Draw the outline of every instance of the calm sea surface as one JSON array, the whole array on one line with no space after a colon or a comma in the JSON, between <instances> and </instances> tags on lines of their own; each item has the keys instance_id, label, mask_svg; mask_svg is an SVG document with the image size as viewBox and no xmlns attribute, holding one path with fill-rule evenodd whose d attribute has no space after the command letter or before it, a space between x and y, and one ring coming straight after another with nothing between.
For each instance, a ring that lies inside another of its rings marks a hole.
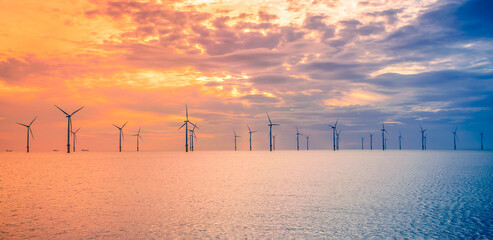
<instances>
[{"instance_id":1,"label":"calm sea surface","mask_svg":"<svg viewBox=\"0 0 493 240\"><path fill-rule=\"evenodd\" d=\"M0 239L34 238L39 239L194 239L215 238L244 239L287 238L308 239L331 238L335 239L386 238L493 239L493 152L463 151L356 151L347 150L336 152L327 151L227 152L172 152L104 153L78 152L74 154L54 153L0 153Z\"/></svg>"}]
</instances>

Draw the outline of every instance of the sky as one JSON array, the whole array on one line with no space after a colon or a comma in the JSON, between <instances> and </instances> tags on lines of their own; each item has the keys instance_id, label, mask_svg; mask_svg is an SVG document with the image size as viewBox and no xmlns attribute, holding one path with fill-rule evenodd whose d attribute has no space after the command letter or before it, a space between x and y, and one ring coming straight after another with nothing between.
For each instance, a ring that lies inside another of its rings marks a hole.
<instances>
[{"instance_id":1,"label":"sky","mask_svg":"<svg viewBox=\"0 0 493 240\"><path fill-rule=\"evenodd\" d=\"M233 132L241 136L238 145L240 150L248 150L248 125L259 132L253 134L253 149L267 150L269 141L266 111L279 126L274 128L278 149L296 149L296 126L304 135L310 135L310 149L329 149L332 145L332 134L329 125L339 120L340 149L361 149L361 137L365 137L365 148L369 147L368 132L378 132L372 141L375 148L381 148L380 124L385 123L389 149L397 149L399 132L404 138L403 149L421 148L419 126L428 129L428 149L453 149L453 137L451 131L458 127L458 149L479 149L480 132L484 130L485 148L493 148L493 27L492 2L488 0L354 0L315 0L309 1L287 0L193 0L122 1L0 0L0 150L25 151L26 129L15 122L27 124L38 116L32 127L34 138L31 142L31 151L65 150L67 120L54 104L69 112L85 107L72 118L74 130L79 128L77 147L94 151L118 151L118 130L111 124L122 125L128 121L124 129L123 151L135 151L136 139L133 135L141 128L143 140L140 147L144 151L184 151L184 131L178 129L185 119L185 104L189 109L190 120L198 125L195 150L230 150L234 149ZM306 138L301 138L302 149L306 149Z\"/></svg>"}]
</instances>

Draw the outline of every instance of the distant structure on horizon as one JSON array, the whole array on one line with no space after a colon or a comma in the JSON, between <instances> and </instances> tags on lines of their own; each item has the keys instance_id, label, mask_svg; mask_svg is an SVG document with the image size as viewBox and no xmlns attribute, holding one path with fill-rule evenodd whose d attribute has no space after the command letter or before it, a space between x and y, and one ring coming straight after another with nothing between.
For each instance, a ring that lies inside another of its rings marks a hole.
<instances>
[{"instance_id":1,"label":"distant structure on horizon","mask_svg":"<svg viewBox=\"0 0 493 240\"><path fill-rule=\"evenodd\" d=\"M385 128L384 125L384 123L382 123L382 130L381 128L382 136L382 150L386 150L385 134L385 133L389 134L388 133Z\"/></svg>"},{"instance_id":2,"label":"distant structure on horizon","mask_svg":"<svg viewBox=\"0 0 493 240\"><path fill-rule=\"evenodd\" d=\"M23 126L27 128L27 139L26 152L28 153L30 152L29 145L30 134L34 141L34 136L32 131L31 126L37 118L37 115L30 123L29 125L24 124L16 122L18 123L16 124Z\"/></svg>"},{"instance_id":3,"label":"distant structure on horizon","mask_svg":"<svg viewBox=\"0 0 493 240\"><path fill-rule=\"evenodd\" d=\"M242 137L237 135L236 136L236 132L234 130L234 150L237 151L237 138Z\"/></svg>"},{"instance_id":4,"label":"distant structure on horizon","mask_svg":"<svg viewBox=\"0 0 493 240\"><path fill-rule=\"evenodd\" d=\"M452 132L454 139L453 138L454 146L454 150L458 149L457 148L457 147L456 143L458 139L457 136L457 126L453 132L452 130Z\"/></svg>"},{"instance_id":5,"label":"distant structure on horizon","mask_svg":"<svg viewBox=\"0 0 493 240\"><path fill-rule=\"evenodd\" d=\"M364 139L366 138L362 137L361 138L361 149L364 150Z\"/></svg>"},{"instance_id":6,"label":"distant structure on horizon","mask_svg":"<svg viewBox=\"0 0 493 240\"><path fill-rule=\"evenodd\" d=\"M373 149L372 144L372 137L373 137L375 133L369 132L370 140L370 150L372 150Z\"/></svg>"},{"instance_id":7,"label":"distant structure on horizon","mask_svg":"<svg viewBox=\"0 0 493 240\"><path fill-rule=\"evenodd\" d=\"M300 133L297 127L296 128L296 135L297 147L297 151L299 151L299 138L300 134L302 136L304 135Z\"/></svg>"},{"instance_id":8,"label":"distant structure on horizon","mask_svg":"<svg viewBox=\"0 0 493 240\"><path fill-rule=\"evenodd\" d=\"M248 125L247 126L247 127L249 131L249 150L252 151L252 133L255 133L259 131L252 131Z\"/></svg>"},{"instance_id":9,"label":"distant structure on horizon","mask_svg":"<svg viewBox=\"0 0 493 240\"><path fill-rule=\"evenodd\" d=\"M309 148L309 139L310 135L305 136L306 138L306 145L307 143L306 149L308 152Z\"/></svg>"},{"instance_id":10,"label":"distant structure on horizon","mask_svg":"<svg viewBox=\"0 0 493 240\"><path fill-rule=\"evenodd\" d=\"M336 151L336 139L337 127L338 119L337 119L334 125L328 125L332 128L333 142L333 151Z\"/></svg>"},{"instance_id":11,"label":"distant structure on horizon","mask_svg":"<svg viewBox=\"0 0 493 240\"><path fill-rule=\"evenodd\" d=\"M84 106L75 111L71 114L69 114L56 105L54 106L59 109L61 111L66 115L68 121L67 136L67 153L70 153L70 135L72 131L72 122L71 117L79 111L84 108Z\"/></svg>"},{"instance_id":12,"label":"distant structure on horizon","mask_svg":"<svg viewBox=\"0 0 493 240\"><path fill-rule=\"evenodd\" d=\"M422 150L425 150L426 148L426 143L425 145L426 139L426 137L424 133L428 130L427 129L423 129L421 125L420 126L421 138L422 146Z\"/></svg>"},{"instance_id":13,"label":"distant structure on horizon","mask_svg":"<svg viewBox=\"0 0 493 240\"><path fill-rule=\"evenodd\" d=\"M188 128L188 124L192 124L190 125L197 127L193 123L189 121L188 114L188 107L186 104L186 120L185 120L183 125L179 128L177 129L180 130L184 125L185 127L185 149L187 153L189 151L188 144L188 135L189 133ZM199 129L198 126L197 129Z\"/></svg>"},{"instance_id":14,"label":"distant structure on horizon","mask_svg":"<svg viewBox=\"0 0 493 240\"><path fill-rule=\"evenodd\" d=\"M124 141L124 138L123 129L128 122L128 121L121 127L116 126L118 125L113 124L113 126L115 126L119 131L119 152L123 151L122 150L122 138Z\"/></svg>"},{"instance_id":15,"label":"distant structure on horizon","mask_svg":"<svg viewBox=\"0 0 493 240\"><path fill-rule=\"evenodd\" d=\"M139 139L143 141L142 137L140 135L141 129L139 126L139 129L137 133L137 134L132 135L132 136L136 136L136 140L137 144L136 151L139 152Z\"/></svg>"},{"instance_id":16,"label":"distant structure on horizon","mask_svg":"<svg viewBox=\"0 0 493 240\"><path fill-rule=\"evenodd\" d=\"M274 150L272 148L272 127L275 126L279 126L279 124L272 123L272 122L268 113L266 112L268 119L269 123L268 125L270 129L269 131L269 135L270 151Z\"/></svg>"},{"instance_id":17,"label":"distant structure on horizon","mask_svg":"<svg viewBox=\"0 0 493 240\"><path fill-rule=\"evenodd\" d=\"M399 143L399 150L403 150L402 149L401 141L403 140L402 134L401 136L401 132L399 132L399 139L398 137Z\"/></svg>"},{"instance_id":18,"label":"distant structure on horizon","mask_svg":"<svg viewBox=\"0 0 493 240\"><path fill-rule=\"evenodd\" d=\"M77 132L81 129L79 127L76 131L72 131L73 139L73 152L77 151L76 150L76 142L77 136L76 138L77 134L76 136Z\"/></svg>"},{"instance_id":19,"label":"distant structure on horizon","mask_svg":"<svg viewBox=\"0 0 493 240\"><path fill-rule=\"evenodd\" d=\"M483 138L484 132L481 132L480 134L481 140L481 144L480 149L483 150Z\"/></svg>"}]
</instances>

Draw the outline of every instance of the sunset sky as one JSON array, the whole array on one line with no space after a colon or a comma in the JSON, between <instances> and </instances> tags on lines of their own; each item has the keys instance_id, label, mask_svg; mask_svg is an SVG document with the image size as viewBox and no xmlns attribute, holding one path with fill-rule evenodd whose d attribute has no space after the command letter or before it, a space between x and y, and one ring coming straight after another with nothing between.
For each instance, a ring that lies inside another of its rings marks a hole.
<instances>
[{"instance_id":1,"label":"sunset sky","mask_svg":"<svg viewBox=\"0 0 493 240\"><path fill-rule=\"evenodd\" d=\"M453 145L452 131L457 125L460 149L479 148L479 132L485 131L485 147L493 148L493 13L493 2L488 0L451 1L419 0L315 0L309 1L287 0L196 0L118 1L0 0L0 150L25 151L26 129L15 122L28 123L38 115L32 127L35 139L31 143L32 151L65 150L67 120L54 104L69 112L85 106L73 119L74 130L80 128L77 147L98 151L118 151L118 131L112 124L121 125L127 121L123 151L135 151L135 132L142 126L143 151L184 150L184 133L179 128L185 119L185 104L188 104L191 121L198 124L196 150L233 150L233 130L242 136L238 145L241 150L248 150L247 124L259 133L254 134L254 149L268 150L268 131L266 111L279 126L275 128L279 149L296 149L296 127L309 136L311 149L329 149L332 143L329 125L339 119L341 134L341 148L361 148L361 136L367 137L369 131L378 131L384 121L388 130L389 148L397 149L397 137L402 131L404 148L417 149L420 145L419 124L428 129L428 149L450 149ZM381 148L381 138L378 132L374 138L374 148Z\"/></svg>"}]
</instances>

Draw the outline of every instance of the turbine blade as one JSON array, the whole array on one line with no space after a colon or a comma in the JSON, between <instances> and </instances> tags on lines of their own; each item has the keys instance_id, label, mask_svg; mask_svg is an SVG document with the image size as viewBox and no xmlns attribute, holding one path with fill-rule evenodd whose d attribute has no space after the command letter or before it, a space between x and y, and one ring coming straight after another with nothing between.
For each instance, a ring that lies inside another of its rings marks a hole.
<instances>
[{"instance_id":1,"label":"turbine blade","mask_svg":"<svg viewBox=\"0 0 493 240\"><path fill-rule=\"evenodd\" d=\"M66 112L56 105L54 106L56 107L65 114L68 115L70 115L66 113Z\"/></svg>"},{"instance_id":2,"label":"turbine blade","mask_svg":"<svg viewBox=\"0 0 493 240\"><path fill-rule=\"evenodd\" d=\"M186 118L188 122L188 107L186 103Z\"/></svg>"},{"instance_id":3,"label":"turbine blade","mask_svg":"<svg viewBox=\"0 0 493 240\"><path fill-rule=\"evenodd\" d=\"M122 137L122 141L124 141L124 137L123 130L120 130L120 133Z\"/></svg>"},{"instance_id":4,"label":"turbine blade","mask_svg":"<svg viewBox=\"0 0 493 240\"><path fill-rule=\"evenodd\" d=\"M337 119L335 124L334 127L336 128L337 127L338 119Z\"/></svg>"},{"instance_id":5,"label":"turbine blade","mask_svg":"<svg viewBox=\"0 0 493 240\"><path fill-rule=\"evenodd\" d=\"M34 136L31 128L29 126L28 128L30 133L33 139L34 139Z\"/></svg>"},{"instance_id":6,"label":"turbine blade","mask_svg":"<svg viewBox=\"0 0 493 240\"><path fill-rule=\"evenodd\" d=\"M274 126L280 126L280 124L271 124Z\"/></svg>"},{"instance_id":7,"label":"turbine blade","mask_svg":"<svg viewBox=\"0 0 493 240\"><path fill-rule=\"evenodd\" d=\"M141 130L141 128L139 126L138 134L140 134Z\"/></svg>"},{"instance_id":8,"label":"turbine blade","mask_svg":"<svg viewBox=\"0 0 493 240\"><path fill-rule=\"evenodd\" d=\"M270 124L272 124L272 122L268 113L266 112L268 119Z\"/></svg>"},{"instance_id":9,"label":"turbine blade","mask_svg":"<svg viewBox=\"0 0 493 240\"><path fill-rule=\"evenodd\" d=\"M36 116L29 125L30 127L32 125L35 120L36 120L38 116Z\"/></svg>"},{"instance_id":10,"label":"turbine blade","mask_svg":"<svg viewBox=\"0 0 493 240\"><path fill-rule=\"evenodd\" d=\"M75 134L81 129L79 128L73 133Z\"/></svg>"},{"instance_id":11,"label":"turbine blade","mask_svg":"<svg viewBox=\"0 0 493 240\"><path fill-rule=\"evenodd\" d=\"M249 126L247 124L247 127L250 133L251 132L252 132Z\"/></svg>"},{"instance_id":12,"label":"turbine blade","mask_svg":"<svg viewBox=\"0 0 493 240\"><path fill-rule=\"evenodd\" d=\"M121 128L117 126L118 125L112 124L114 126L119 129Z\"/></svg>"},{"instance_id":13,"label":"turbine blade","mask_svg":"<svg viewBox=\"0 0 493 240\"><path fill-rule=\"evenodd\" d=\"M195 126L193 127L199 129L194 123L190 122L189 122L192 126Z\"/></svg>"},{"instance_id":14,"label":"turbine blade","mask_svg":"<svg viewBox=\"0 0 493 240\"><path fill-rule=\"evenodd\" d=\"M17 124L27 127L28 127L30 126L20 123L17 122Z\"/></svg>"},{"instance_id":15,"label":"turbine blade","mask_svg":"<svg viewBox=\"0 0 493 240\"><path fill-rule=\"evenodd\" d=\"M124 128L125 126L128 122L128 121L121 127Z\"/></svg>"},{"instance_id":16,"label":"turbine blade","mask_svg":"<svg viewBox=\"0 0 493 240\"><path fill-rule=\"evenodd\" d=\"M185 122L178 130L179 130L188 123Z\"/></svg>"},{"instance_id":17,"label":"turbine blade","mask_svg":"<svg viewBox=\"0 0 493 240\"><path fill-rule=\"evenodd\" d=\"M143 142L143 138L139 135L138 136Z\"/></svg>"},{"instance_id":18,"label":"turbine blade","mask_svg":"<svg viewBox=\"0 0 493 240\"><path fill-rule=\"evenodd\" d=\"M79 111L84 108L84 106L80 108L72 113L71 116L73 115Z\"/></svg>"}]
</instances>

